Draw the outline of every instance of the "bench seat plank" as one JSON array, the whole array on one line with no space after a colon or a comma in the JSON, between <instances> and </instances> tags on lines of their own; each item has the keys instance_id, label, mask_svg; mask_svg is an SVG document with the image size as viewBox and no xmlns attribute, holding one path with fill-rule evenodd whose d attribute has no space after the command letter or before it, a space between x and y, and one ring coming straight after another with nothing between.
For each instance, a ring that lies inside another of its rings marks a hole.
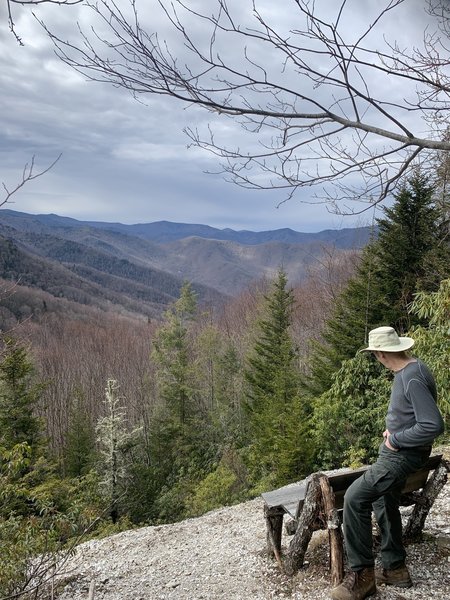
<instances>
[{"instance_id":1,"label":"bench seat plank","mask_svg":"<svg viewBox=\"0 0 450 600\"><path fill-rule=\"evenodd\" d=\"M298 504L300 500L304 500L307 488L308 478L296 484L288 485L273 491L263 493L262 496L266 504L269 509L280 509L284 512L286 512L295 518Z\"/></svg>"}]
</instances>

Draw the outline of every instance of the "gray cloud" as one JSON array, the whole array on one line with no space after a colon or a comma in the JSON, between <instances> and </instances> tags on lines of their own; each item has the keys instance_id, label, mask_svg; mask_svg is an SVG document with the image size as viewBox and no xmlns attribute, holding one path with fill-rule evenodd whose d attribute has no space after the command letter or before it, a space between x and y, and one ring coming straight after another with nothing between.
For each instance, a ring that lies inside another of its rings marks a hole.
<instances>
[{"instance_id":1,"label":"gray cloud","mask_svg":"<svg viewBox=\"0 0 450 600\"><path fill-rule=\"evenodd\" d=\"M190 142L182 132L183 127L205 127L213 118L224 140L239 143L239 130L227 119L215 117L194 108L184 108L168 97L149 97L143 106L124 91L105 84L89 82L81 75L63 64L55 55L51 44L29 11L24 8L16 10L16 28L26 45L21 48L7 30L5 16L1 13L0 36L2 51L0 70L0 134L1 178L10 188L20 178L22 167L35 154L38 168L44 168L62 152L62 157L52 171L31 183L14 197L14 209L34 213L52 212L75 218L130 223L164 220L203 223L214 226L256 230L289 227L302 231L352 226L367 223L371 216L341 218L330 213L325 205L302 204L312 199L312 190L301 190L298 199L283 203L284 193L246 190L225 182L220 175L208 175L203 172L221 169L213 156L186 145ZM90 13L80 6L62 7L41 5L35 10L61 37L69 39L76 35L76 19L89 26ZM230 60L239 61L237 49L229 47ZM139 7L145 20L149 4L143 1ZM286 29L292 25L286 14L280 15L275 15L284 19ZM160 17L152 13L152 26L158 27ZM244 11L244 3L236 0L239 10ZM420 4L413 0L414 11ZM209 0L198 0L198 4L205 4ZM242 143L249 143L242 133Z\"/></svg>"}]
</instances>

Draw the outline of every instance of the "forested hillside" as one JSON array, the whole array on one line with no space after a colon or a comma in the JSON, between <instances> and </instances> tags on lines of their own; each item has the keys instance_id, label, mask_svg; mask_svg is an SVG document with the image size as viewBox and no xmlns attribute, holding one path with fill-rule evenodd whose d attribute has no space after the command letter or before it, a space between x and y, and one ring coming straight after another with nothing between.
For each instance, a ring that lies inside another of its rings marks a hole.
<instances>
[{"instance_id":1,"label":"forested hillside","mask_svg":"<svg viewBox=\"0 0 450 600\"><path fill-rule=\"evenodd\" d=\"M117 294L122 293L143 302L142 313L148 315L152 308L164 309L178 297L183 280L190 280L199 296L200 303L209 302L218 304L221 296L236 295L264 277L272 280L281 264L294 284L305 278L309 269L324 258L331 248L336 252L355 252L366 244L372 231L368 228L323 231L315 234L306 234L288 230L258 232L219 230L211 227L162 222L138 225L125 225L110 223L87 223L53 215L31 215L3 209L0 221L0 235L3 240L16 246L28 256L27 272L20 272L21 265L9 264L7 269L0 264L0 277L14 278L27 277L24 283L39 286L41 282L42 263L49 262L48 270L52 271L56 262L67 270L69 279L73 279L73 274L82 279L81 284L85 289L88 283L93 283L100 287L106 297L118 305ZM37 266L31 263L31 256L39 258Z\"/></svg>"},{"instance_id":2,"label":"forested hillside","mask_svg":"<svg viewBox=\"0 0 450 600\"><path fill-rule=\"evenodd\" d=\"M1 289L1 310L4 317L0 366L0 486L3 501L0 510L0 597L27 589L32 555L44 551L53 552L78 539L142 525L172 522L253 497L264 490L302 478L313 470L365 463L376 455L390 386L390 374L365 355L356 352L364 345L368 329L389 323L416 340L415 352L431 366L440 389L439 405L448 423L450 412L450 374L449 363L450 251L447 213L436 200L436 185L419 172L409 178L378 222L379 235L360 252L323 250L320 260L310 264L302 281L294 284L280 265L272 279L261 279L237 295L205 305L198 290L187 280L157 319L143 318L131 309L115 311L112 298L103 297L112 305L86 303L80 312L79 303L33 287L19 286L5 279ZM143 265L130 265L110 253L85 252L75 239L62 259L63 246L47 233L26 232L20 243L4 239L2 257L4 273L18 260L24 272L40 258L25 247L30 240L46 254L43 269L53 252L55 275L78 278L66 286L87 294L96 284L88 269L126 281L133 290L147 274ZM30 306L19 311L29 319L15 319L15 305Z\"/></svg>"},{"instance_id":3,"label":"forested hillside","mask_svg":"<svg viewBox=\"0 0 450 600\"><path fill-rule=\"evenodd\" d=\"M21 286L25 286L44 291L56 298L64 298L80 304L110 310L149 317L156 317L172 302L177 298L182 284L182 279L152 267L114 256L109 253L78 243L43 234L27 234L26 241L20 240L20 236L9 231L4 236L0 236L0 277ZM223 294L198 282L195 287L201 301L219 304ZM32 312L39 311L41 307L30 300L29 305ZM29 315L12 311L18 319Z\"/></svg>"}]
</instances>

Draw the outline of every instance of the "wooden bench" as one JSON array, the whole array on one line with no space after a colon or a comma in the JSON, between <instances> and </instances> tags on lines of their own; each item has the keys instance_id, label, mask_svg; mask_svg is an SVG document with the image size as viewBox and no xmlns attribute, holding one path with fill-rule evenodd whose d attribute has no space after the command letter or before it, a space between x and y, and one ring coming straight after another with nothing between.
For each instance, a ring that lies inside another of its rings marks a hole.
<instances>
[{"instance_id":1,"label":"wooden bench","mask_svg":"<svg viewBox=\"0 0 450 600\"><path fill-rule=\"evenodd\" d=\"M319 529L328 529L330 549L330 567L332 584L337 585L342 580L344 559L340 513L342 509L344 495L349 485L364 473L368 467L364 467L357 469L343 469L313 474L297 484L290 485L262 494L265 503L264 511L267 527L267 545L269 554L274 555L281 568L288 574L293 574L303 565L304 557L313 532ZM403 532L405 539L410 540L420 536L427 516L436 498L446 482L449 465L440 454L430 457L423 469L409 476L402 490L401 506L415 505ZM293 518L295 532L286 554L282 560L281 551L283 520L285 513Z\"/></svg>"}]
</instances>

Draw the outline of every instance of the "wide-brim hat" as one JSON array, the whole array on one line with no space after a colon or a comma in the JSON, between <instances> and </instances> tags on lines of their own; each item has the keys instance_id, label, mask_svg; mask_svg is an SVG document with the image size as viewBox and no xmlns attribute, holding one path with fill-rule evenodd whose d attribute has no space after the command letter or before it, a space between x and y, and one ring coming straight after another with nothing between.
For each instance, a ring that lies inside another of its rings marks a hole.
<instances>
[{"instance_id":1,"label":"wide-brim hat","mask_svg":"<svg viewBox=\"0 0 450 600\"><path fill-rule=\"evenodd\" d=\"M369 333L368 347L362 349L360 352L369 351L396 352L400 352L410 349L414 344L414 340L409 337L400 337L393 327L383 326L372 330Z\"/></svg>"}]
</instances>

